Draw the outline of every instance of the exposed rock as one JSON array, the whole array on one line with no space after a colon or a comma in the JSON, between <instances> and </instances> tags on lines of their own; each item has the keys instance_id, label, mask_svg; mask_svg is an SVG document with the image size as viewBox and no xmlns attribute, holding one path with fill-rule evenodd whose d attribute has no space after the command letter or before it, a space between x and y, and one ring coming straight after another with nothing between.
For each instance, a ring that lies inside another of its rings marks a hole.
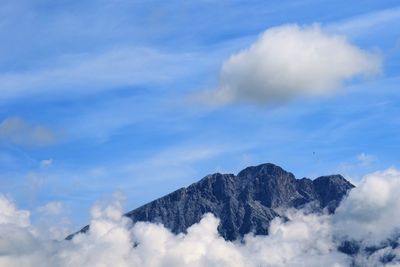
<instances>
[{"instance_id":1,"label":"exposed rock","mask_svg":"<svg viewBox=\"0 0 400 267\"><path fill-rule=\"evenodd\" d=\"M186 188L182 188L127 213L125 215L133 220L133 222L142 221L156 222L161 223L175 233L185 232L187 228L199 221L205 213L211 212L220 219L219 233L227 240L235 240L250 232L257 234L268 234L268 228L271 220L279 215L280 210L288 208L299 208L312 202L315 209L320 210L326 208L330 212L334 212L340 201L347 193L354 186L340 175L323 176L313 180L307 178L296 179L294 175L273 164L268 163L257 166L249 167L241 171L237 175L216 173L207 176ZM89 227L85 227L80 232L86 232ZM66 238L71 240L73 234Z\"/></svg>"}]
</instances>

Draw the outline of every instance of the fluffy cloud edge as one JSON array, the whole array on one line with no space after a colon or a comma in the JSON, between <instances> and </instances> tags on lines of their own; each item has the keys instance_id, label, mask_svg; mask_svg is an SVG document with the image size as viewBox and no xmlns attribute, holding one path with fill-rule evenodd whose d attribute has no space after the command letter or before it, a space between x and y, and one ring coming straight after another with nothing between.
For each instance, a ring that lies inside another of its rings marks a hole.
<instances>
[{"instance_id":1,"label":"fluffy cloud edge","mask_svg":"<svg viewBox=\"0 0 400 267\"><path fill-rule=\"evenodd\" d=\"M141 222L134 224L124 216L118 201L106 207L95 206L92 210L91 228L88 233L76 235L71 241L54 241L44 239L29 221L29 212L17 209L14 203L4 196L0 196L0 266L104 266L198 266L320 266L322 261L327 266L349 266L354 263L363 266L382 266L382 258L390 256L400 260L400 249L394 246L379 247L391 237L396 241L400 219L395 216L400 207L400 171L394 168L367 175L357 188L353 189L348 196L341 204L334 215L322 214L311 214L301 210L287 210L285 214L289 222L276 217L271 223L268 236L256 236L249 234L244 238L244 242L226 242L218 233L217 228L220 221L211 214L206 214L201 221L189 228L186 234L174 234L160 224ZM362 250L376 246L376 251L369 253L361 253L353 258L337 249L346 240L357 241Z\"/></svg>"},{"instance_id":2,"label":"fluffy cloud edge","mask_svg":"<svg viewBox=\"0 0 400 267\"><path fill-rule=\"evenodd\" d=\"M310 26L300 26L296 24L290 24L270 28L263 32L256 41L247 48L234 54L223 63L220 72L219 85L216 89L201 92L197 97L201 102L216 106L239 102L256 103L262 105L267 105L285 102L300 97L318 96L332 94L340 90L345 82L361 76L366 77L373 76L382 72L383 59L378 52L374 52L363 49L349 42L345 36L337 34L328 33L318 23Z\"/></svg>"}]
</instances>

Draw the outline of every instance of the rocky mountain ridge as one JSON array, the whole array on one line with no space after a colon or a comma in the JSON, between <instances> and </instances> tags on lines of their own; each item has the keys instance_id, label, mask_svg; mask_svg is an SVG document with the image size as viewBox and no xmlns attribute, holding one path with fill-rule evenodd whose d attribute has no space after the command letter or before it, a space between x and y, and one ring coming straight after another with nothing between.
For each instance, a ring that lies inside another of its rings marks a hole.
<instances>
[{"instance_id":1,"label":"rocky mountain ridge","mask_svg":"<svg viewBox=\"0 0 400 267\"><path fill-rule=\"evenodd\" d=\"M218 231L227 240L233 240L238 239L250 232L263 235L268 234L268 228L271 221L277 216L281 216L279 211L289 208L300 208L310 204L316 212L325 209L332 214L342 199L354 186L340 175L321 176L313 180L306 178L298 179L291 173L274 164L268 163L256 166L248 167L241 171L237 175L214 173L187 187L179 189L167 195L148 203L125 214L134 222L143 221L161 223L175 233L185 232L188 227L200 221L204 213L212 213L221 220ZM86 232L90 226L86 226L80 232ZM74 233L66 238L71 239Z\"/></svg>"}]
</instances>

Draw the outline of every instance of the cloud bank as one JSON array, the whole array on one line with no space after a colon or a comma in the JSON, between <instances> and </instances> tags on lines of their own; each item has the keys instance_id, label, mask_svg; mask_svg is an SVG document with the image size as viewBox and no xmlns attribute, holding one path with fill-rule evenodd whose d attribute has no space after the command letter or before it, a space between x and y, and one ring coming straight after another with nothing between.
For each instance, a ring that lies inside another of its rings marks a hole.
<instances>
[{"instance_id":1,"label":"cloud bank","mask_svg":"<svg viewBox=\"0 0 400 267\"><path fill-rule=\"evenodd\" d=\"M220 105L238 101L251 102L262 104L271 104L283 102L299 96L314 96L330 94L339 89L344 82L360 75L367 76L379 73L381 69L381 59L379 55L362 49L349 43L344 36L331 34L323 31L320 26L315 24L311 26L286 25L267 29L250 47L235 54L225 61L220 72L219 87L213 91L206 92L200 97L205 101L211 104Z\"/></svg>"},{"instance_id":2,"label":"cloud bank","mask_svg":"<svg viewBox=\"0 0 400 267\"><path fill-rule=\"evenodd\" d=\"M383 266L382 258L388 255L395 261L387 266L399 266L400 256L400 248L393 246L379 248L380 244L390 238L398 241L398 232L400 221L396 213L400 207L400 171L392 169L367 175L358 188L352 190L349 195L343 202L335 215L311 214L301 210L287 210L286 215L290 220L286 222L278 218L272 221L268 236L254 236L250 234L245 237L244 242L228 242L218 235L217 229L219 220L209 213L200 222L189 228L186 234L175 235L161 225L142 222L133 225L129 219L123 216L118 201L106 207L95 206L92 210L91 228L88 233L76 235L72 241L58 241L46 240L37 233L29 221L29 212L18 210L12 201L1 195L0 200L0 265L9 267L18 266L119 266L149 266L153 267L184 266L200 267L205 266L250 266L322 266L349 266L353 263L357 266ZM361 248L374 245L378 248L370 254L361 252L353 258L341 252L337 249L342 242L349 239L358 241Z\"/></svg>"},{"instance_id":3,"label":"cloud bank","mask_svg":"<svg viewBox=\"0 0 400 267\"><path fill-rule=\"evenodd\" d=\"M391 238L395 232L400 233L400 218L399 214L400 208L400 171L393 169L389 169L385 171L373 173L366 176L363 182L358 186L357 190L352 191L348 198L345 199L338 208L334 217L335 225L339 231L346 229L346 235L352 239L361 240L370 245L376 244L383 240Z\"/></svg>"}]
</instances>

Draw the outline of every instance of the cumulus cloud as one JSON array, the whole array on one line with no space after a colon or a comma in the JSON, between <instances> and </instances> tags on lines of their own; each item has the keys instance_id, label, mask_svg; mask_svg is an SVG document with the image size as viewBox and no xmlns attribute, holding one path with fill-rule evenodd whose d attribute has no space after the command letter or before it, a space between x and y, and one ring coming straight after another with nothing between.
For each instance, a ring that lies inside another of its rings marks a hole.
<instances>
[{"instance_id":1,"label":"cumulus cloud","mask_svg":"<svg viewBox=\"0 0 400 267\"><path fill-rule=\"evenodd\" d=\"M266 266L272 267L289 266L326 266L382 266L381 258L387 255L400 258L400 249L395 247L379 248L371 254L360 254L352 258L336 249L344 239L358 240L362 246L378 245L387 238L394 237L400 223L397 213L400 207L400 171L392 169L367 175L361 185L353 190L340 206L336 214L332 215L322 214L311 214L301 210L288 210L285 215L290 220L274 219L271 223L268 236L256 236L249 234L244 238L244 242L226 242L218 233L217 228L220 221L211 214L206 214L200 222L189 228L186 234L175 235L159 224L141 222L134 224L127 218L123 216L121 205L117 202L105 207L95 206L92 210L91 229L85 234L78 234L70 241L63 240L57 241L46 240L37 233L29 222L29 212L17 210L14 204L4 196L0 197L0 266L79 266L149 266L153 267L184 266L212 266L247 267Z\"/></svg>"},{"instance_id":2,"label":"cumulus cloud","mask_svg":"<svg viewBox=\"0 0 400 267\"><path fill-rule=\"evenodd\" d=\"M348 257L333 250L328 219L313 215L307 216L300 212L291 214L292 221L288 223L278 220L273 221L270 237L247 235L245 243L233 242L228 242L218 235L217 227L220 221L211 214L205 215L201 222L190 227L186 234L175 235L161 225L142 222L132 225L130 220L123 216L119 205L116 203L105 208L93 207L92 212L91 228L88 233L75 236L72 241L54 241L44 240L29 227L21 227L11 224L14 228L13 232L21 232L18 236L8 235L0 241L4 243L0 247L0 265L9 267L18 266L137 266L228 266L236 267L251 266L317 266L321 261L326 262L327 266L345 266L348 262ZM15 251L11 245L18 243L25 249ZM7 205L12 205L8 200ZM0 228L4 229L4 224Z\"/></svg>"},{"instance_id":3,"label":"cumulus cloud","mask_svg":"<svg viewBox=\"0 0 400 267\"><path fill-rule=\"evenodd\" d=\"M3 195L0 195L0 225L5 225L10 224L17 227L27 227L30 223L29 219L30 213L29 211L21 210L17 210L14 203Z\"/></svg>"},{"instance_id":4,"label":"cumulus cloud","mask_svg":"<svg viewBox=\"0 0 400 267\"><path fill-rule=\"evenodd\" d=\"M344 82L360 75L369 76L380 72L381 66L381 59L379 55L362 49L350 43L344 36L326 33L318 24L310 26L286 25L267 29L250 47L235 54L225 61L220 72L220 78L219 87L213 91L206 92L200 96L205 101L212 104L223 104L240 101L251 102L262 104L271 104L286 101L299 96L313 96L329 94L339 89Z\"/></svg>"},{"instance_id":5,"label":"cumulus cloud","mask_svg":"<svg viewBox=\"0 0 400 267\"><path fill-rule=\"evenodd\" d=\"M19 117L10 117L3 120L0 124L0 139L19 145L28 146L43 146L53 144L56 140L56 135L52 130L45 126L37 124L32 124Z\"/></svg>"},{"instance_id":6,"label":"cumulus cloud","mask_svg":"<svg viewBox=\"0 0 400 267\"><path fill-rule=\"evenodd\" d=\"M340 205L334 217L336 227L338 231L344 234L352 239L361 240L370 245L378 243L392 237L395 233L400 232L400 218L399 214L400 208L400 171L392 168L382 172L378 172L367 175L356 190L351 191L349 195Z\"/></svg>"}]
</instances>

